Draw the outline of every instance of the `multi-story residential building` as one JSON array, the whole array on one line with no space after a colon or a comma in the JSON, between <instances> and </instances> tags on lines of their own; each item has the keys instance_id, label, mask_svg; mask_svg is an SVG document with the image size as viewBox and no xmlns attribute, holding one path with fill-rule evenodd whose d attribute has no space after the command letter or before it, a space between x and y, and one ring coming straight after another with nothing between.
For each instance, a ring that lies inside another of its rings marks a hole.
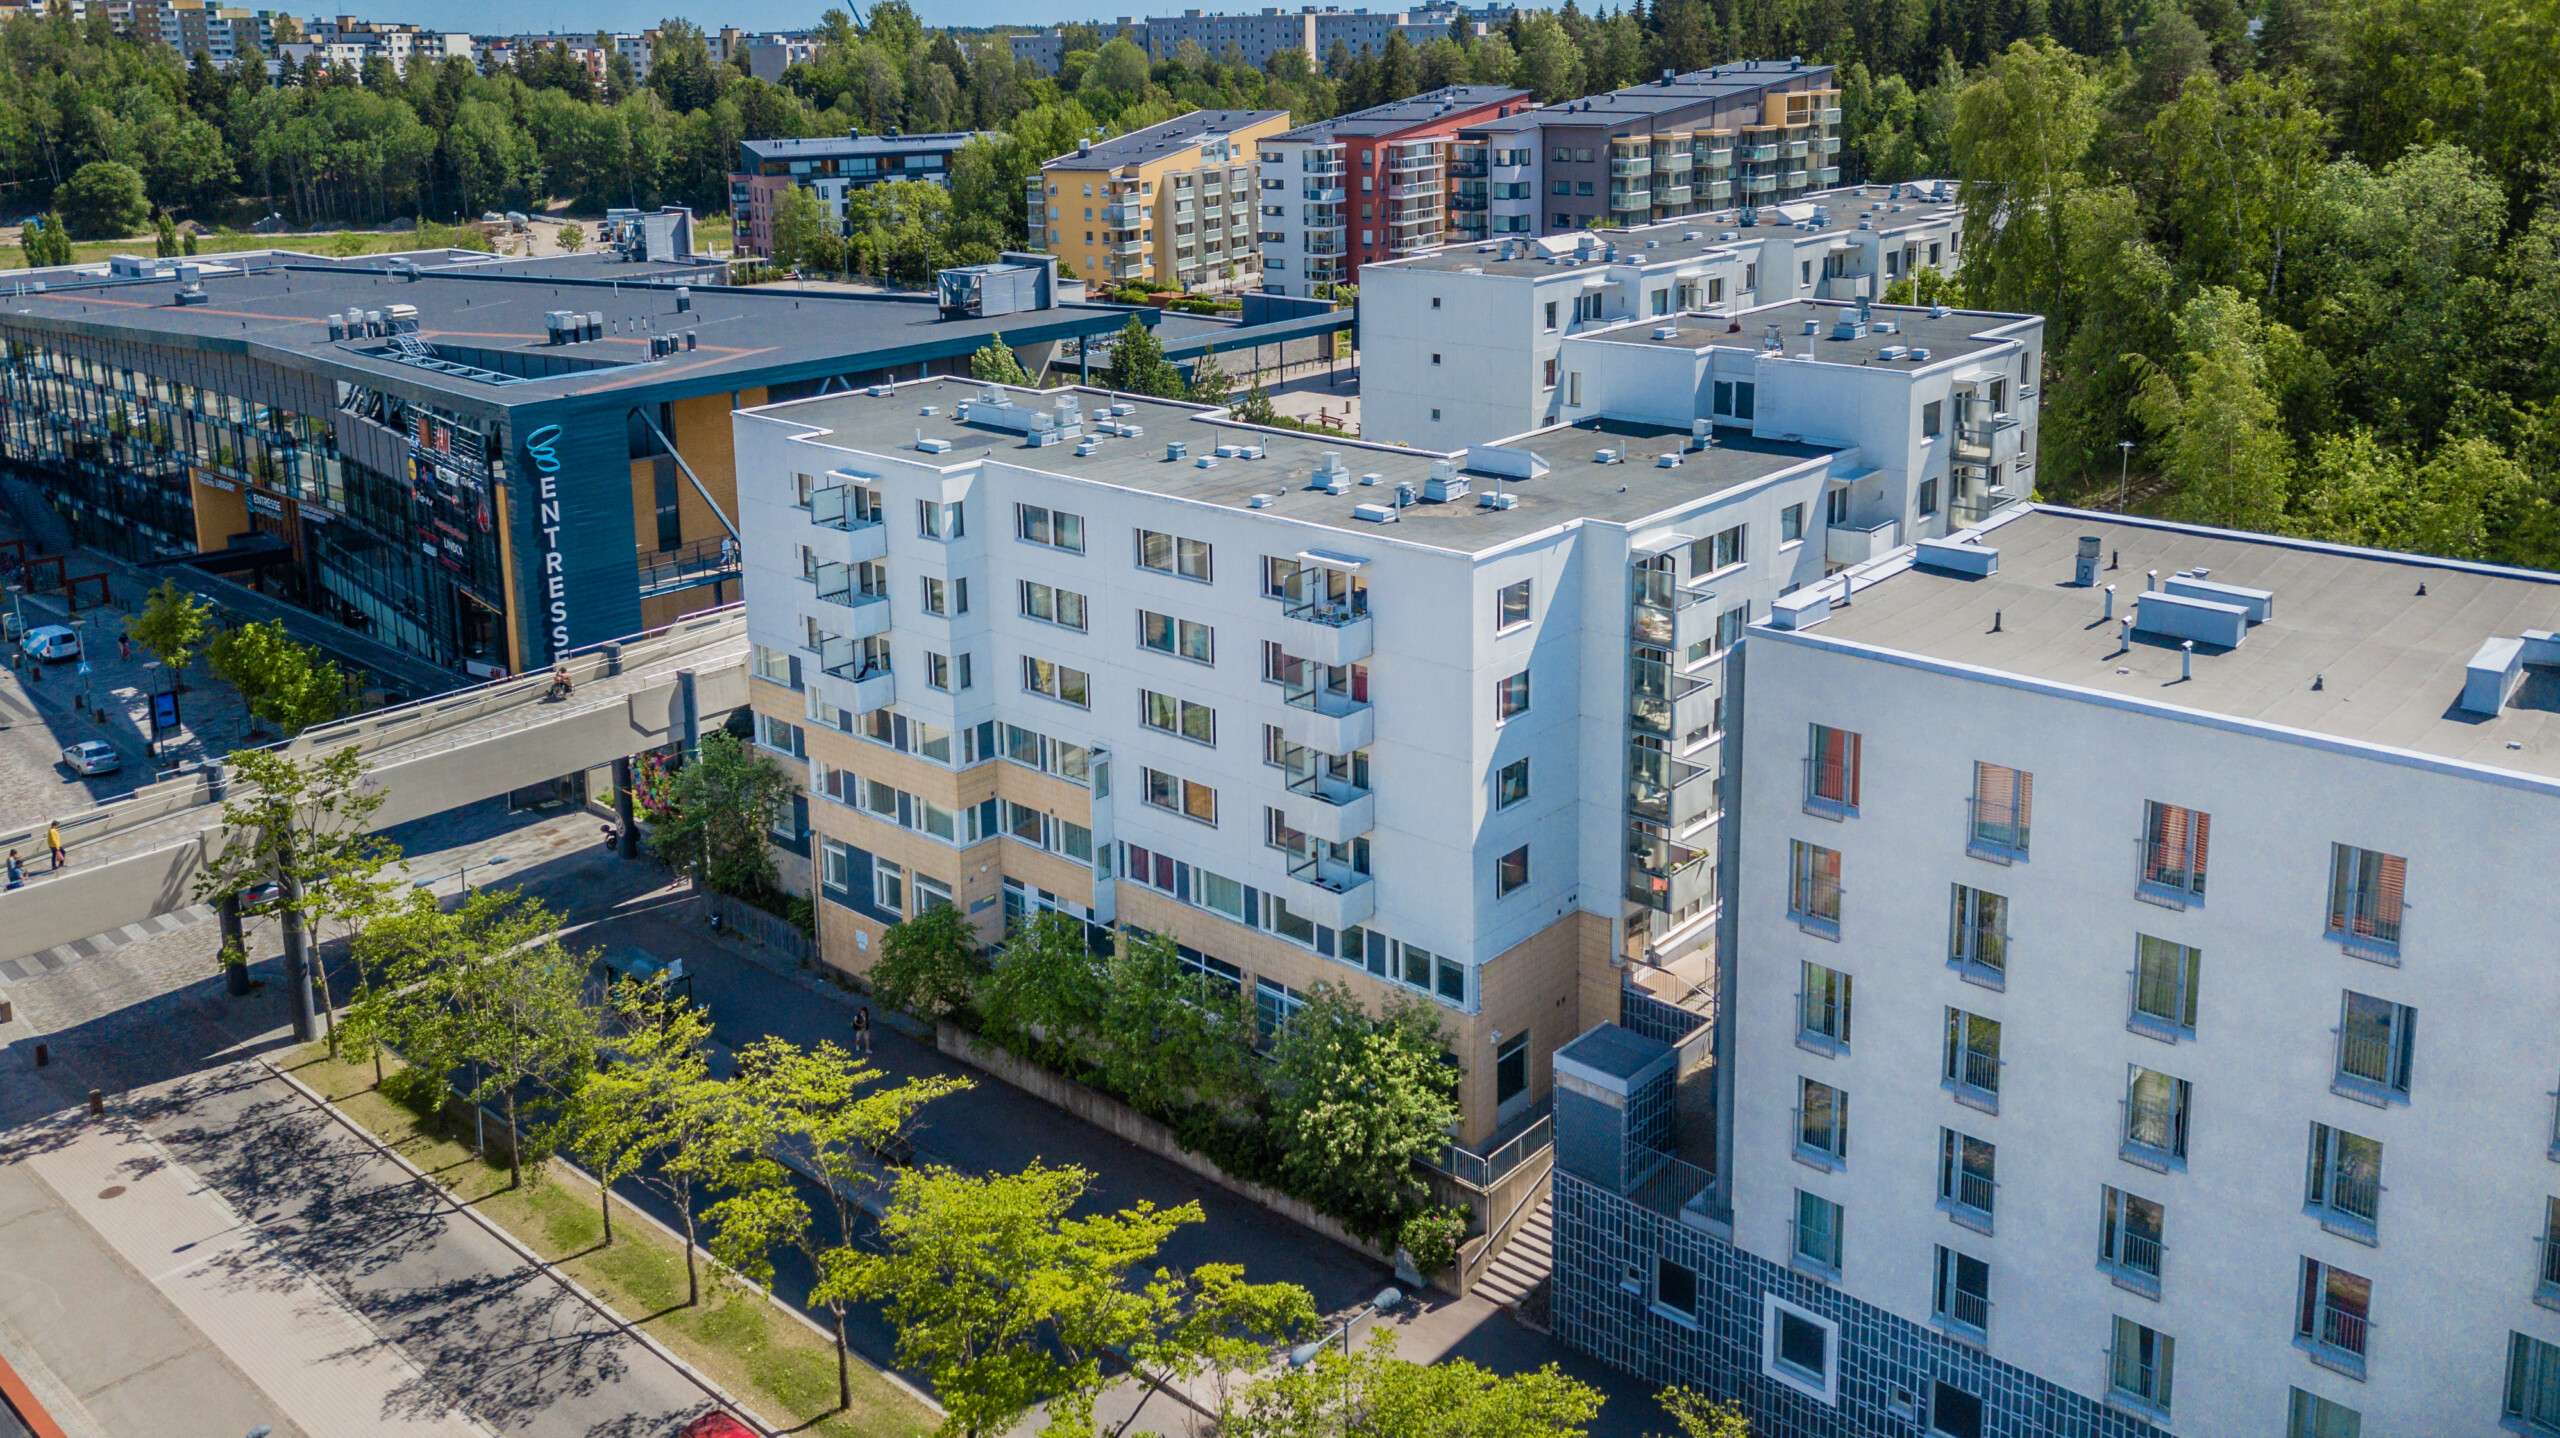
<instances>
[{"instance_id":1,"label":"multi-story residential building","mask_svg":"<svg viewBox=\"0 0 2560 1438\"><path fill-rule=\"evenodd\" d=\"M829 387L959 368L1000 329L1036 367L1063 338L1110 333L1126 319L1116 310L1048 307L992 318L945 314L928 301L727 288L719 262L600 254L518 261L439 252L338 262L295 254L254 254L185 262L119 256L111 265L37 271L0 317L0 465L50 500L80 542L137 562L183 558L255 583L410 657L416 669L497 674L541 667L558 651L634 632L737 597L730 410Z\"/></svg>"},{"instance_id":2,"label":"multi-story residential building","mask_svg":"<svg viewBox=\"0 0 2560 1438\"><path fill-rule=\"evenodd\" d=\"M1577 335L1643 320L1682 317L1692 335L1742 323L1717 343L1758 352L1773 322L1795 337L1804 316L1776 316L1746 324L1744 312L1801 300L1882 299L1886 287L1924 267L1951 273L1957 264L1962 215L1943 186L1926 187L1938 200L1923 201L1917 185L1838 190L1782 206L1729 209L1627 231L1513 240L1494 238L1367 266L1361 284L1364 436L1437 448L1552 423L1570 409L1574 388L1560 351ZM1617 396L1594 393L1592 401L1607 409Z\"/></svg>"},{"instance_id":3,"label":"multi-story residential building","mask_svg":"<svg viewBox=\"0 0 2560 1438\"><path fill-rule=\"evenodd\" d=\"M1598 227L1625 227L1745 204L1785 203L1839 183L1840 112L1831 67L1789 60L1730 63L1482 123L1459 131L1456 143L1469 166L1483 165L1464 194L1483 197L1484 223L1464 226L1470 236L1537 236Z\"/></svg>"},{"instance_id":4,"label":"multi-story residential building","mask_svg":"<svg viewBox=\"0 0 2560 1438\"><path fill-rule=\"evenodd\" d=\"M1454 86L1271 135L1259 145L1259 217L1261 288L1270 293L1313 297L1332 284L1356 282L1361 265L1443 244L1453 196L1448 138L1455 130L1528 104L1528 92L1487 86Z\"/></svg>"},{"instance_id":5,"label":"multi-story residential building","mask_svg":"<svg viewBox=\"0 0 2560 1438\"><path fill-rule=\"evenodd\" d=\"M1047 162L1025 191L1030 243L1065 260L1079 277L1102 286L1146 279L1179 284L1188 289L1217 289L1253 282L1258 271L1254 222L1254 157L1257 146L1288 124L1287 111L1199 111L1105 141L1080 141L1077 150Z\"/></svg>"},{"instance_id":6,"label":"multi-story residential building","mask_svg":"<svg viewBox=\"0 0 2560 1438\"><path fill-rule=\"evenodd\" d=\"M845 222L845 203L851 193L893 180L923 181L947 185L950 156L972 140L996 138L983 132L868 135L856 128L844 136L807 139L752 139L739 142L739 170L729 176L732 215L740 254L772 255L772 227L782 196L794 188L809 190L839 230Z\"/></svg>"},{"instance_id":7,"label":"multi-story residential building","mask_svg":"<svg viewBox=\"0 0 2560 1438\"><path fill-rule=\"evenodd\" d=\"M820 880L819 947L830 966L866 970L887 925L942 902L961 905L991 940L1008 917L1042 907L1175 936L1190 964L1240 984L1275 1024L1318 982L1435 1002L1464 1076L1461 1141L1478 1149L1532 1121L1558 1043L1619 1009L1620 961L1705 973L1693 951L1713 931L1722 662L1749 617L1822 572L1824 493L1853 454L1733 433L1703 446L1690 427L1595 421L1440 454L1251 429L1194 406L1089 392L1005 392L952 380L745 410L737 417L756 709L763 743L806 761Z\"/></svg>"},{"instance_id":8,"label":"multi-story residential building","mask_svg":"<svg viewBox=\"0 0 2560 1438\"><path fill-rule=\"evenodd\" d=\"M816 57L821 43L807 34L760 33L746 38L741 44L748 58L750 72L755 78L777 84L791 65L812 62Z\"/></svg>"},{"instance_id":9,"label":"multi-story residential building","mask_svg":"<svg viewBox=\"0 0 2560 1438\"><path fill-rule=\"evenodd\" d=\"M1028 34L1014 34L1007 37L1012 59L1018 64L1031 67L1042 75L1056 75L1061 68L1065 51L1065 40L1062 32L1053 30L1048 32Z\"/></svg>"},{"instance_id":10,"label":"multi-story residential building","mask_svg":"<svg viewBox=\"0 0 2560 1438\"><path fill-rule=\"evenodd\" d=\"M2560 830L2550 701L2560 583L2552 574L2018 505L1955 541L1917 545L1787 597L1749 635L1733 694L1727 951L1712 1037L1722 1105L1704 1131L1659 1123L1661 1051L1607 1032L1591 1044L1594 1103L1558 1107L1556 1332L1644 1376L1738 1395L1771 1431L1870 1435L2560 1433L2560 1228L2550 1034L2560 977L2537 952L2555 914L2539 840Z\"/></svg>"}]
</instances>

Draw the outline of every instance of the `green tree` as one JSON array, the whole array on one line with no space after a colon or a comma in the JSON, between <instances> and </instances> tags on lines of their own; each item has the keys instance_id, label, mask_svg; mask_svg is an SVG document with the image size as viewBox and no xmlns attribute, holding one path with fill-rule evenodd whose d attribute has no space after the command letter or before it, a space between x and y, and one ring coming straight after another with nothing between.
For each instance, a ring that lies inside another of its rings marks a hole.
<instances>
[{"instance_id":1,"label":"green tree","mask_svg":"<svg viewBox=\"0 0 2560 1438\"><path fill-rule=\"evenodd\" d=\"M1179 398L1186 387L1180 373L1164 358L1162 346L1150 329L1134 313L1115 337L1105 382L1110 389L1169 398Z\"/></svg>"},{"instance_id":2,"label":"green tree","mask_svg":"<svg viewBox=\"0 0 2560 1438\"><path fill-rule=\"evenodd\" d=\"M1448 1062L1437 1020L1426 1004L1399 997L1374 1017L1346 987L1319 983L1275 1035L1267 1084L1272 1094L1270 1127L1282 1151L1281 1170L1292 1191L1336 1215L1356 1234L1375 1239L1391 1234L1419 1207L1424 1196L1412 1164L1437 1152L1460 1113L1455 1098L1460 1072Z\"/></svg>"},{"instance_id":3,"label":"green tree","mask_svg":"<svg viewBox=\"0 0 2560 1438\"><path fill-rule=\"evenodd\" d=\"M585 243L585 233L582 227L573 222L564 222L558 227L555 238L558 246L564 252L575 253L581 250ZM621 58L617 52L616 59Z\"/></svg>"},{"instance_id":4,"label":"green tree","mask_svg":"<svg viewBox=\"0 0 2560 1438\"><path fill-rule=\"evenodd\" d=\"M2167 367L2142 360L2135 367L2140 382L2133 409L2157 438L2155 461L2176 487L2171 508L2178 516L2203 524L2266 531L2281 526L2293 456L2281 424L2268 351L2290 339L2283 327L2264 320L2252 303L2234 290L2216 287L2199 295L2180 311L2176 323L2177 358Z\"/></svg>"},{"instance_id":5,"label":"green tree","mask_svg":"<svg viewBox=\"0 0 2560 1438\"><path fill-rule=\"evenodd\" d=\"M203 645L210 623L212 604L178 587L174 579L166 580L149 594L142 612L127 621L126 630L130 637L172 672L177 692L185 692L185 669Z\"/></svg>"},{"instance_id":6,"label":"green tree","mask_svg":"<svg viewBox=\"0 0 2560 1438\"><path fill-rule=\"evenodd\" d=\"M1031 381L1012 349L1004 342L1001 332L991 335L989 342L971 356L971 374L978 380L1001 384L1028 387Z\"/></svg>"},{"instance_id":7,"label":"green tree","mask_svg":"<svg viewBox=\"0 0 2560 1438\"><path fill-rule=\"evenodd\" d=\"M159 213L155 220L155 256L159 258L170 258L178 255L179 247L174 222L165 210Z\"/></svg>"},{"instance_id":8,"label":"green tree","mask_svg":"<svg viewBox=\"0 0 2560 1438\"><path fill-rule=\"evenodd\" d=\"M671 808L653 823L650 840L653 851L708 891L747 897L774 889L777 876L768 835L795 791L794 781L773 760L722 729L702 737L697 755L677 772L671 791Z\"/></svg>"},{"instance_id":9,"label":"green tree","mask_svg":"<svg viewBox=\"0 0 2560 1438\"><path fill-rule=\"evenodd\" d=\"M1695 1389L1675 1385L1661 1390L1657 1399L1672 1418L1682 1438L1750 1438L1750 1425L1738 1403L1716 1400Z\"/></svg>"},{"instance_id":10,"label":"green tree","mask_svg":"<svg viewBox=\"0 0 2560 1438\"><path fill-rule=\"evenodd\" d=\"M878 1155L901 1146L917 1109L937 1098L973 1087L965 1077L925 1076L880 1089L881 1073L828 1041L806 1051L781 1038L767 1038L747 1045L738 1055L736 1086L755 1123L763 1164L735 1174L740 1191L714 1206L715 1252L762 1284L771 1284L769 1254L777 1245L797 1249L821 1277L809 1299L833 1317L841 1407L851 1406L846 1309L863 1295L844 1278L861 1267L856 1228L865 1197L882 1186L885 1172ZM787 1170L813 1178L834 1221L822 1235Z\"/></svg>"},{"instance_id":11,"label":"green tree","mask_svg":"<svg viewBox=\"0 0 2560 1438\"><path fill-rule=\"evenodd\" d=\"M950 1016L969 1003L984 966L979 962L977 937L956 905L940 905L890 927L883 936L880 956L867 976L880 1000L891 1008L936 1021Z\"/></svg>"},{"instance_id":12,"label":"green tree","mask_svg":"<svg viewBox=\"0 0 2560 1438\"><path fill-rule=\"evenodd\" d=\"M1218 361L1213 347L1204 352L1196 362L1186 387L1185 398L1197 403L1222 407L1228 403L1233 389L1233 380Z\"/></svg>"},{"instance_id":13,"label":"green tree","mask_svg":"<svg viewBox=\"0 0 2560 1438\"><path fill-rule=\"evenodd\" d=\"M1550 1364L1532 1372L1498 1375L1467 1360L1446 1358L1426 1366L1394 1357L1395 1337L1386 1329L1373 1329L1365 1346L1350 1355L1329 1343L1309 1365L1276 1370L1246 1388L1238 1410L1219 1426L1228 1438L1328 1438L1353 1433L1365 1438L1581 1438L1602 1405L1603 1395Z\"/></svg>"},{"instance_id":14,"label":"green tree","mask_svg":"<svg viewBox=\"0 0 2560 1438\"><path fill-rule=\"evenodd\" d=\"M2183 94L2148 125L2147 140L2174 182L2168 212L2178 226L2186 270L2198 283L2230 285L2258 298L2281 295L2287 246L2295 240L2325 180L2327 118L2319 108L2308 77L2296 75L2274 80L2252 74L2225 85L2207 74L2189 81Z\"/></svg>"},{"instance_id":15,"label":"green tree","mask_svg":"<svg viewBox=\"0 0 2560 1438\"><path fill-rule=\"evenodd\" d=\"M215 677L236 689L250 715L273 724L288 738L313 725L335 719L342 709L346 685L343 673L314 646L293 641L281 620L242 624L217 635L206 648L208 666Z\"/></svg>"},{"instance_id":16,"label":"green tree","mask_svg":"<svg viewBox=\"0 0 2560 1438\"><path fill-rule=\"evenodd\" d=\"M1043 910L1022 923L1008 938L994 965L977 984L974 1004L991 1035L1028 1052L1045 1044L1082 1062L1099 1046L1106 1010L1106 965L1087 942L1084 922L1059 912Z\"/></svg>"},{"instance_id":17,"label":"green tree","mask_svg":"<svg viewBox=\"0 0 2560 1438\"><path fill-rule=\"evenodd\" d=\"M62 187L54 200L75 238L118 239L134 234L148 223L151 208L141 175L132 167L115 161L102 160L83 165Z\"/></svg>"},{"instance_id":18,"label":"green tree","mask_svg":"<svg viewBox=\"0 0 2560 1438\"><path fill-rule=\"evenodd\" d=\"M1183 968L1172 937L1123 929L1112 956L1103 963L1100 1010L1093 1055L1106 1086L1143 1111L1165 1115L1197 1104L1223 1113L1246 1104L1259 1092L1251 1044L1255 1017L1241 986ZM1043 915L1079 927L1076 920Z\"/></svg>"},{"instance_id":19,"label":"green tree","mask_svg":"<svg viewBox=\"0 0 2560 1438\"><path fill-rule=\"evenodd\" d=\"M882 1300L899 1335L899 1360L926 1373L946 1405L946 1438L986 1438L1009 1431L1036 1404L1047 1403L1051 1435L1089 1435L1106 1354L1122 1355L1146 1378L1168 1384L1259 1360L1266 1344L1311 1330L1317 1317L1310 1295L1291 1284L1246 1284L1239 1265L1205 1265L1188 1273L1158 1267L1141 1288L1134 1279L1181 1226L1204 1221L1196 1202L1161 1211L1146 1203L1114 1213L1071 1216L1094 1176L1078 1168L1050 1168L1036 1163L1021 1173L974 1177L938 1167L900 1172L878 1228L886 1253L845 1250L827 1273L820 1290L852 1300Z\"/></svg>"},{"instance_id":20,"label":"green tree","mask_svg":"<svg viewBox=\"0 0 2560 1438\"><path fill-rule=\"evenodd\" d=\"M1281 417L1265 385L1257 378L1245 398L1235 410L1235 417L1248 424L1267 427L1279 427Z\"/></svg>"},{"instance_id":21,"label":"green tree","mask_svg":"<svg viewBox=\"0 0 2560 1438\"><path fill-rule=\"evenodd\" d=\"M2051 41L2018 41L1999 57L1990 72L1961 92L1951 141L1964 207L1963 281L1980 303L2053 315L2062 313L2067 279L2067 197L2083 183L2081 164L2098 124L2096 88L2078 57Z\"/></svg>"},{"instance_id":22,"label":"green tree","mask_svg":"<svg viewBox=\"0 0 2560 1438\"><path fill-rule=\"evenodd\" d=\"M812 191L796 185L782 192L771 226L772 240L770 259L778 266L799 265L814 269L842 270L843 246L833 224Z\"/></svg>"},{"instance_id":23,"label":"green tree","mask_svg":"<svg viewBox=\"0 0 2560 1438\"><path fill-rule=\"evenodd\" d=\"M1108 97L1117 97L1122 104L1142 94L1148 84L1150 69L1145 52L1126 37L1116 37L1104 45L1084 72L1079 90L1089 98L1099 92Z\"/></svg>"}]
</instances>

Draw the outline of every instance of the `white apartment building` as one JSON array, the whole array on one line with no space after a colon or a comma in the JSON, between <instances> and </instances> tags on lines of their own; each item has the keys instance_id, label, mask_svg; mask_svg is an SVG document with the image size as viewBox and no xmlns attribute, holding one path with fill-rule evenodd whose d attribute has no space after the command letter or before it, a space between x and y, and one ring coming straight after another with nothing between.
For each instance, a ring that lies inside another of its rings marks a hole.
<instances>
[{"instance_id":1,"label":"white apartment building","mask_svg":"<svg viewBox=\"0 0 2560 1438\"><path fill-rule=\"evenodd\" d=\"M2552 694L2560 581L2555 575L2018 505L1955 542L1924 544L1788 597L1743 646L1731 830L1719 1188L1691 1219L1603 1181L1561 1180L1557 1249L1597 1276L1559 1281L1559 1329L1661 1380L1706 1367L1757 1411L1809 1413L1802 1430L1843 1433L2528 1434L2560 1434L2560 1150L2552 1091L2560 976L2539 952L2560 908L2541 879L2542 840L2560 834ZM1559 1153L1600 1151L1560 1131Z\"/></svg>"},{"instance_id":2,"label":"white apartment building","mask_svg":"<svg viewBox=\"0 0 2560 1438\"><path fill-rule=\"evenodd\" d=\"M1460 1141L1481 1151L1535 1121L1556 1045L1618 1010L1625 966L1680 997L1704 984L1715 924L1724 659L1751 620L1825 569L1824 497L1843 452L1741 435L1703 447L1690 427L1593 421L1437 454L1251 429L1196 406L1082 390L1034 393L938 379L742 410L734 420L759 739L805 772L818 857L820 950L832 966L867 969L886 926L938 902L960 904L990 939L1008 918L1040 907L1174 935L1192 964L1236 981L1275 1022L1319 982L1435 1002L1465 1074Z\"/></svg>"},{"instance_id":3,"label":"white apartment building","mask_svg":"<svg viewBox=\"0 0 2560 1438\"><path fill-rule=\"evenodd\" d=\"M1259 144L1260 285L1268 293L1320 298L1335 284L1357 283L1365 266L1395 256L1427 251L1447 242L1454 194L1450 178L1451 133L1461 127L1533 104L1528 92L1491 86L1451 86L1266 136Z\"/></svg>"},{"instance_id":4,"label":"white apartment building","mask_svg":"<svg viewBox=\"0 0 2560 1438\"><path fill-rule=\"evenodd\" d=\"M1715 212L1622 231L1589 231L1539 240L1495 238L1362 265L1360 289L1364 437L1440 449L1557 422L1573 408L1561 351L1575 337L1636 322L1684 316L1694 333L1710 318L1745 327L1727 342L1759 350L1770 322L1800 332L1802 315L1758 316L1763 307L1812 300L1882 299L1885 287L1923 267L1951 274L1960 259L1961 212L1938 187L1870 186L1825 192L1797 204ZM1594 390L1585 407L1609 408L1621 395Z\"/></svg>"}]
</instances>

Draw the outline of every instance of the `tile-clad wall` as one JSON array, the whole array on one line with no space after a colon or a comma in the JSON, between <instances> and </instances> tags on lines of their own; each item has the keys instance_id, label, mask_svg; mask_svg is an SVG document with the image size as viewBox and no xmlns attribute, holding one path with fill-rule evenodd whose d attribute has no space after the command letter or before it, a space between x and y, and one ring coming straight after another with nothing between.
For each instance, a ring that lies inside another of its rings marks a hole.
<instances>
[{"instance_id":1,"label":"tile-clad wall","mask_svg":"<svg viewBox=\"0 0 2560 1438\"><path fill-rule=\"evenodd\" d=\"M1682 1384L1744 1406L1756 1438L1919 1438L1925 1431L1927 1393L1934 1380L1947 1382L1984 1399L1985 1438L2165 1438L2163 1429L1990 1357L1978 1349L1850 1297L1830 1285L1770 1262L1686 1225L1663 1218L1558 1167L1553 1190L1554 1265L1552 1323L1557 1338L1650 1382ZM1840 1404L1826 1406L1761 1374L1762 1296L1769 1293L1839 1323ZM1646 1297L1620 1286L1631 1266L1649 1279L1662 1256L1698 1273L1699 1325L1691 1331L1651 1310ZM2090 1378L2103 1375L2109 1330L2105 1313L2089 1315Z\"/></svg>"}]
</instances>

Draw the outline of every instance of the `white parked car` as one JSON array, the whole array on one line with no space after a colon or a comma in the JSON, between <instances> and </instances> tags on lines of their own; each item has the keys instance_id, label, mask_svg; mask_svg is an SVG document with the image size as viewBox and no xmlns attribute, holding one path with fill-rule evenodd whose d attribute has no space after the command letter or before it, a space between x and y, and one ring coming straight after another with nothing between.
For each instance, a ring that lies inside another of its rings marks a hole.
<instances>
[{"instance_id":1,"label":"white parked car","mask_svg":"<svg viewBox=\"0 0 2560 1438\"><path fill-rule=\"evenodd\" d=\"M61 762L77 774L88 776L117 772L121 766L121 755L109 744L103 740L84 740L61 750Z\"/></svg>"},{"instance_id":2,"label":"white parked car","mask_svg":"<svg viewBox=\"0 0 2560 1438\"><path fill-rule=\"evenodd\" d=\"M80 638L76 631L63 625L39 626L28 631L22 642L23 651L39 660L52 661L76 659L81 656Z\"/></svg>"}]
</instances>

